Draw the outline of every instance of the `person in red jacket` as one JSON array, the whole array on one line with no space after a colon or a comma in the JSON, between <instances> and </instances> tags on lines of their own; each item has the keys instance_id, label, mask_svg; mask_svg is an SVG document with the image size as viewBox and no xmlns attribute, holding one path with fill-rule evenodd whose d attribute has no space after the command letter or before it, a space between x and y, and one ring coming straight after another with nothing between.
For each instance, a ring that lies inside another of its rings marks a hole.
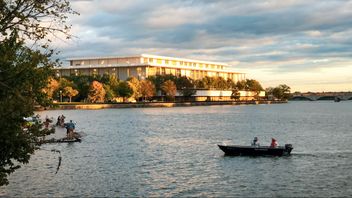
<instances>
[{"instance_id":1,"label":"person in red jacket","mask_svg":"<svg viewBox=\"0 0 352 198\"><path fill-rule=\"evenodd\" d=\"M278 147L279 145L276 139L272 138L271 144L270 147Z\"/></svg>"}]
</instances>

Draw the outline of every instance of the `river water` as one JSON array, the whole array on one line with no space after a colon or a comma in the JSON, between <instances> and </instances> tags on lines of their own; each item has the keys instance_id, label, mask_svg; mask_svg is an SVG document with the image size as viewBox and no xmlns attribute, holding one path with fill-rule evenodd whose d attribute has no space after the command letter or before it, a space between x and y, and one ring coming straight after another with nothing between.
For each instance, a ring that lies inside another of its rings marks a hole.
<instances>
[{"instance_id":1,"label":"river water","mask_svg":"<svg viewBox=\"0 0 352 198\"><path fill-rule=\"evenodd\" d=\"M82 143L44 145L32 157L30 162L10 176L10 185L0 188L0 195L53 197L60 196L101 196L138 197L165 196L188 197L192 196L219 197L251 197L278 196L282 197L325 196L352 197L352 173L352 101L344 101L339 103L327 102L291 102L287 104L228 106L211 106L164 108L135 108L119 109L50 111L38 112L43 116L56 117L61 114L77 122L77 130L85 133ZM216 144L241 144L248 145L254 136L258 137L262 145L270 144L271 137L275 137L281 145L289 142L295 147L290 157L225 157ZM61 151L62 161L59 171L55 175L59 153L50 152L53 148ZM63 129L56 132L66 134Z\"/></svg>"}]
</instances>

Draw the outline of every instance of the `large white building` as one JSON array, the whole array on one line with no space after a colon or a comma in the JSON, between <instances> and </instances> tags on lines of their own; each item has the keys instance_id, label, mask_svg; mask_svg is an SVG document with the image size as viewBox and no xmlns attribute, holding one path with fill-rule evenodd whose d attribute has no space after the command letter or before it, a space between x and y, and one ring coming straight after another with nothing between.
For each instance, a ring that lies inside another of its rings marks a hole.
<instances>
[{"instance_id":1,"label":"large white building","mask_svg":"<svg viewBox=\"0 0 352 198\"><path fill-rule=\"evenodd\" d=\"M227 79L231 79L236 82L245 79L245 74L237 72L230 68L228 64L225 63L206 61L160 56L145 54L122 57L94 57L72 58L68 58L69 66L56 68L56 72L57 76L84 75L102 75L106 74L110 75L114 75L121 80L125 80L130 77L135 77L139 79L144 79L150 76L171 74L177 76L186 76L195 79L201 79L206 76L213 77L217 76Z\"/></svg>"}]
</instances>

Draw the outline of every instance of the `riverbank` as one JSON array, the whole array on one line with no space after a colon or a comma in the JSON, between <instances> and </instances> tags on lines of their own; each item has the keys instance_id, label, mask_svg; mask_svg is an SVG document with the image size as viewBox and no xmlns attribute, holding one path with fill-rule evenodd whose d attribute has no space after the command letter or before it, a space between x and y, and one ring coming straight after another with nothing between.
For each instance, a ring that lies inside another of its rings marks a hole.
<instances>
[{"instance_id":1,"label":"riverbank","mask_svg":"<svg viewBox=\"0 0 352 198\"><path fill-rule=\"evenodd\" d=\"M245 105L268 104L278 104L287 103L287 101L266 101L268 100L263 101L259 100L261 101L213 101L209 102L205 101L185 102L147 102L127 103L123 103L103 104L99 104L77 103L62 103L58 104L54 107L46 108L40 108L36 110L66 110L83 109L92 110L97 109L120 108L137 108L160 107L175 107L196 106L200 106L223 105Z\"/></svg>"}]
</instances>

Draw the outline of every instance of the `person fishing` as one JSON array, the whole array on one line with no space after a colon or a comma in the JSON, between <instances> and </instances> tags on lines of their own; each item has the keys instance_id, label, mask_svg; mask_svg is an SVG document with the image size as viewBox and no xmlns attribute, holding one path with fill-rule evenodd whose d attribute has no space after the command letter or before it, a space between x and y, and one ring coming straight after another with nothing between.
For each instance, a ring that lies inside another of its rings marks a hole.
<instances>
[{"instance_id":1,"label":"person fishing","mask_svg":"<svg viewBox=\"0 0 352 198\"><path fill-rule=\"evenodd\" d=\"M260 146L259 141L257 137L254 137L253 142L252 140L251 146L255 146L259 147Z\"/></svg>"},{"instance_id":2,"label":"person fishing","mask_svg":"<svg viewBox=\"0 0 352 198\"><path fill-rule=\"evenodd\" d=\"M46 116L44 123L45 129L48 129L49 128L49 124L53 121L50 119L48 118L50 117Z\"/></svg>"},{"instance_id":3,"label":"person fishing","mask_svg":"<svg viewBox=\"0 0 352 198\"><path fill-rule=\"evenodd\" d=\"M272 138L271 145L269 146L274 148L279 146L279 145L276 139Z\"/></svg>"},{"instance_id":4,"label":"person fishing","mask_svg":"<svg viewBox=\"0 0 352 198\"><path fill-rule=\"evenodd\" d=\"M67 139L73 139L75 126L75 122L74 124L72 120L71 119L69 123L65 123L65 127L67 130Z\"/></svg>"}]
</instances>

